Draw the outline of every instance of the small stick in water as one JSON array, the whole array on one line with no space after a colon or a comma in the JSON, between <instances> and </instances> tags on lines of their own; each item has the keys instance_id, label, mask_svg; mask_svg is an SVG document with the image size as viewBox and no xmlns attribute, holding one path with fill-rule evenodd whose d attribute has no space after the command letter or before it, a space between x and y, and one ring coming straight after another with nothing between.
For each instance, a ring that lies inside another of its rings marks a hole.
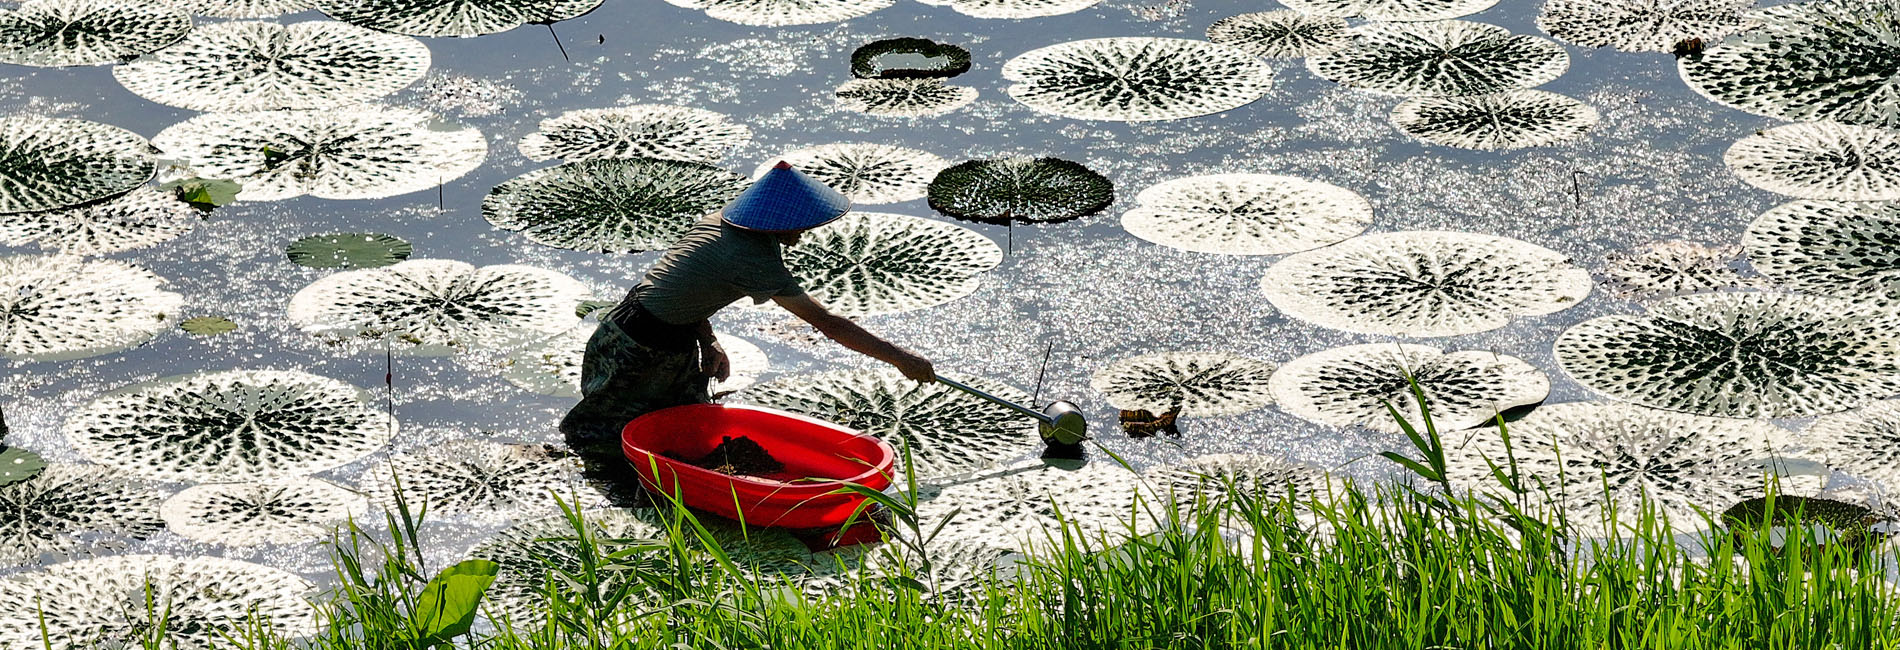
<instances>
[{"instance_id":1,"label":"small stick in water","mask_svg":"<svg viewBox=\"0 0 1900 650\"><path fill-rule=\"evenodd\" d=\"M1577 205L1582 205L1582 201L1580 185L1580 177L1584 172L1573 170L1572 181L1573 179L1573 193L1574 199Z\"/></svg>"},{"instance_id":2,"label":"small stick in water","mask_svg":"<svg viewBox=\"0 0 1900 650\"><path fill-rule=\"evenodd\" d=\"M557 45L563 57L564 61L571 61L558 35L554 29L552 23L546 23L547 28Z\"/></svg>"}]
</instances>

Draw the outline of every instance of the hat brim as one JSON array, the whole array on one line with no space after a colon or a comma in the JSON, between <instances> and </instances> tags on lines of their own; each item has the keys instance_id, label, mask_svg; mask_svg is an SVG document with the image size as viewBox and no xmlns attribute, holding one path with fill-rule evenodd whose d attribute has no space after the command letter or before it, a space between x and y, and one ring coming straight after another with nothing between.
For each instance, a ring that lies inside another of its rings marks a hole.
<instances>
[{"instance_id":1,"label":"hat brim","mask_svg":"<svg viewBox=\"0 0 1900 650\"><path fill-rule=\"evenodd\" d=\"M850 213L855 206L847 196L843 210L830 217L807 226L792 228L767 229L751 227L726 218L723 209L719 215L722 221L737 228L753 232L781 234L786 233L800 232L820 227L833 222Z\"/></svg>"}]
</instances>

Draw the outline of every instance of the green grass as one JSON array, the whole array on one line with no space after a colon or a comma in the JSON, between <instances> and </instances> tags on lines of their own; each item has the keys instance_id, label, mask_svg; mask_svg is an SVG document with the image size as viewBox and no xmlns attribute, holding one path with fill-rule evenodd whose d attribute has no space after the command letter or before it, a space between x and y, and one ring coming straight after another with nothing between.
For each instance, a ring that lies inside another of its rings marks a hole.
<instances>
[{"instance_id":1,"label":"green grass","mask_svg":"<svg viewBox=\"0 0 1900 650\"><path fill-rule=\"evenodd\" d=\"M1348 486L1342 494L1300 502L1275 495L1201 501L1184 520L1169 503L1142 508L1165 520L1158 532L1113 546L1080 536L1073 526L1058 533L1061 551L1029 559L1014 582L992 582L952 598L927 596L929 576L911 572L859 576L846 598L815 599L748 581L692 516L680 508L659 540L611 540L591 535L578 512L568 511L580 566L562 565L548 579L548 617L477 631L457 643L496 650L769 648L936 649L1249 648L1814 649L1897 648L1896 597L1884 578L1886 555L1830 543L1808 527L1728 528L1707 519L1700 543L1679 544L1671 526L1647 503L1629 504L1635 530L1625 539L1584 543L1583 525L1534 504L1529 478L1516 475L1512 458L1497 459L1496 488L1469 494L1447 490L1441 443L1427 416L1422 431L1407 425L1415 453L1393 456L1419 478L1410 485ZM254 629L230 645L257 650L413 648L403 626L430 572L420 565L415 517L405 507L390 515L391 538L373 538L352 525L334 547L339 585L322 596L320 636L310 640L278 640ZM933 542L902 501L892 501L898 525L924 547ZM1221 522L1241 521L1257 533L1234 542L1217 532Z\"/></svg>"}]
</instances>

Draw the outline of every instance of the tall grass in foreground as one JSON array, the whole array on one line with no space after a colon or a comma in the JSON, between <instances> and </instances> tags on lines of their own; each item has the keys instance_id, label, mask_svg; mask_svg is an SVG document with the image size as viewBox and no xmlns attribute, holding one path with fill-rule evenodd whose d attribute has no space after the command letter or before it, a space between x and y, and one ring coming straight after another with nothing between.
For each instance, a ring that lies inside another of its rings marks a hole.
<instances>
[{"instance_id":1,"label":"tall grass in foreground","mask_svg":"<svg viewBox=\"0 0 1900 650\"><path fill-rule=\"evenodd\" d=\"M1622 539L1589 541L1586 531L1604 522L1573 522L1529 498L1538 490L1510 458L1496 459L1493 490L1451 491L1437 432L1426 414L1422 430L1405 424L1416 454L1391 456L1421 478L1419 485L1347 486L1341 494L1302 498L1228 485L1233 498L1144 505L1128 519L1159 518L1158 531L1113 544L1081 536L1073 525L1054 533L1059 551L1034 556L1011 576L948 595L930 595L930 577L899 572L861 574L841 598L818 599L749 579L686 511L677 508L664 536L649 540L601 539L571 510L573 561L548 563L546 617L512 622L457 640L468 647L500 650L734 648L965 649L1232 648L1815 649L1900 648L1896 591L1884 580L1884 554L1837 544L1794 519L1775 528L1704 519L1700 543L1680 545L1670 523L1649 503L1627 504L1633 524ZM427 574L417 565L414 521L392 521L396 539L371 540L353 528L336 550L341 584L328 593L317 639L291 641L252 632L233 648L420 648L400 628L404 607ZM906 504L896 502L896 519L916 525Z\"/></svg>"}]
</instances>

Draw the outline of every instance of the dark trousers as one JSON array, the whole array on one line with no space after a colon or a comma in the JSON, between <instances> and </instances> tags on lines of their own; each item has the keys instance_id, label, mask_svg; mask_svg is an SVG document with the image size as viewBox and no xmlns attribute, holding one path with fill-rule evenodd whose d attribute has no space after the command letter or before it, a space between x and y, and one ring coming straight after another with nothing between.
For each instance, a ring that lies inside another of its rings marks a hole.
<instances>
[{"instance_id":1,"label":"dark trousers","mask_svg":"<svg viewBox=\"0 0 1900 650\"><path fill-rule=\"evenodd\" d=\"M560 428L570 448L583 455L603 459L621 459L620 433L627 423L640 415L664 408L711 401L708 389L709 378L701 373L697 348L661 349L642 344L610 319L602 322L588 342L584 353L581 382L582 399L561 421Z\"/></svg>"}]
</instances>

